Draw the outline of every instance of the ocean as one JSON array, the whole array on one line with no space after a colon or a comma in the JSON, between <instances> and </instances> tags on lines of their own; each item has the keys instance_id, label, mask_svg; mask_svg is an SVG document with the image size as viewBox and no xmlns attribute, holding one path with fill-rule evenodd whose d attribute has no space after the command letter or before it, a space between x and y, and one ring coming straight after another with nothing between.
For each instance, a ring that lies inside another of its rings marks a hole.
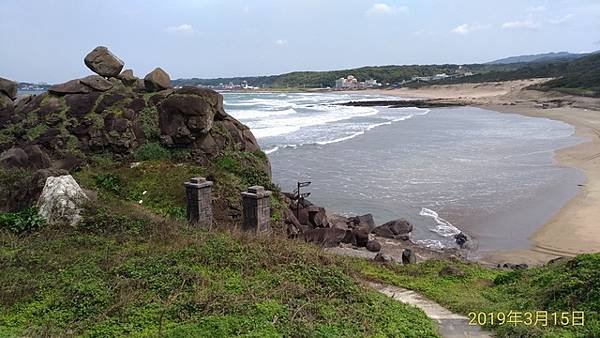
<instances>
[{"instance_id":1,"label":"ocean","mask_svg":"<svg viewBox=\"0 0 600 338\"><path fill-rule=\"evenodd\" d=\"M271 161L274 181L285 191L293 190L297 181L312 181L306 190L311 192L310 200L334 212L349 215L372 213L378 224L397 218L405 218L414 224L413 241L435 248L455 246L453 236L461 231L473 236L476 249L483 251L526 248L530 245L528 238L579 191L578 185L585 181L583 174L575 169L559 166L554 159L555 151L582 141L574 135L574 128L564 122L496 112L470 107L424 109L414 108L358 107L337 105L343 101L397 99L380 95L337 93L255 93L223 92L227 112L249 126Z\"/></svg>"}]
</instances>

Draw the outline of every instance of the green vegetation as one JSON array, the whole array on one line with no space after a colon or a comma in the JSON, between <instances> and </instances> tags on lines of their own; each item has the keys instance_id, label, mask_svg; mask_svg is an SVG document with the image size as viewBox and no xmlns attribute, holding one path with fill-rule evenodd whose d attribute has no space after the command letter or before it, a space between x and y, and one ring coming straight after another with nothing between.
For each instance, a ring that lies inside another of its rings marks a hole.
<instances>
[{"instance_id":1,"label":"green vegetation","mask_svg":"<svg viewBox=\"0 0 600 338\"><path fill-rule=\"evenodd\" d=\"M154 222L149 218L126 215L115 216L113 211L89 216L78 229L46 229L37 234L16 238L0 232L0 324L0 336L59 336L70 335L94 337L128 336L149 337L219 337L234 336L267 337L291 336L302 337L385 336L408 337L437 337L435 326L421 311L394 301L378 293L362 287L344 268L343 259L328 256L315 247L278 238L255 238L241 234L217 231L208 232L173 222Z\"/></svg>"},{"instance_id":2,"label":"green vegetation","mask_svg":"<svg viewBox=\"0 0 600 338\"><path fill-rule=\"evenodd\" d=\"M38 215L38 210L34 206L29 208L25 209L18 212L8 213L0 213L0 228L4 228L9 230L15 233L20 233L29 232L41 229L45 225L45 221L42 217Z\"/></svg>"},{"instance_id":3,"label":"green vegetation","mask_svg":"<svg viewBox=\"0 0 600 338\"><path fill-rule=\"evenodd\" d=\"M152 143L146 143L137 148L134 155L134 158L139 161L156 160L166 160L170 159L171 155L170 151L162 146L159 142L154 142Z\"/></svg>"},{"instance_id":4,"label":"green vegetation","mask_svg":"<svg viewBox=\"0 0 600 338\"><path fill-rule=\"evenodd\" d=\"M180 79L173 81L174 85L217 85L220 83L227 83L231 82L239 84L243 81L247 81L249 85L263 87L284 88L288 87L303 88L307 87L309 88L332 87L335 85L335 80L349 75L353 75L361 81L369 79L375 79L379 82L393 84L402 82L404 80L409 80L414 76L429 76L441 73L453 73L458 70L459 65L416 65L363 67L359 68L333 71L313 71L295 72L278 75L253 77L220 78L218 79ZM521 64L493 65L487 64L474 64L470 65L464 65L470 70L476 72L506 71L516 69L522 66Z\"/></svg>"},{"instance_id":5,"label":"green vegetation","mask_svg":"<svg viewBox=\"0 0 600 338\"><path fill-rule=\"evenodd\" d=\"M501 337L592 337L600 331L600 254L581 255L570 261L562 261L547 266L507 272L458 261L449 261L435 260L416 265L403 266L399 265L383 266L376 266L364 261L355 262L360 271L366 278L418 291L427 297L453 310L467 315L471 312L502 313L508 315L511 310L525 312L545 311L549 312L548 327L519 324L489 325L489 316L487 326L493 329ZM585 326L555 325L551 313L558 313L559 321L562 312L569 312L569 317L573 311L585 311ZM456 267L463 272L464 276L440 276L439 271L448 266Z\"/></svg>"}]
</instances>

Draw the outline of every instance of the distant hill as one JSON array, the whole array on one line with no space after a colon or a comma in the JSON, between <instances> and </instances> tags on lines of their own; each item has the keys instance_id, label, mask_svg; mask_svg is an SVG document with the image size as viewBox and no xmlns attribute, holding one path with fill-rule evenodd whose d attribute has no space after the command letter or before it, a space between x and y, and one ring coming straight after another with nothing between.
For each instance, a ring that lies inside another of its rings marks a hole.
<instances>
[{"instance_id":1,"label":"distant hill","mask_svg":"<svg viewBox=\"0 0 600 338\"><path fill-rule=\"evenodd\" d=\"M566 63L560 75L554 80L545 83L540 86L540 89L552 89L579 95L600 96L600 53L594 53L589 55Z\"/></svg>"},{"instance_id":2,"label":"distant hill","mask_svg":"<svg viewBox=\"0 0 600 338\"><path fill-rule=\"evenodd\" d=\"M500 59L489 62L486 64L511 64L518 63L541 62L563 60L571 60L579 58L588 55L588 53L581 53L559 52L550 52L552 53L547 53L531 55L526 55L514 56Z\"/></svg>"},{"instance_id":3,"label":"distant hill","mask_svg":"<svg viewBox=\"0 0 600 338\"><path fill-rule=\"evenodd\" d=\"M243 81L252 86L278 88L293 87L319 88L326 87L334 87L336 79L353 75L360 81L364 81L368 79L375 79L380 83L393 85L408 81L415 76L431 76L442 73L453 74L457 72L461 66L465 69L475 73L485 73L493 71L507 71L516 69L521 65L511 64L504 65L480 64L459 65L453 64L446 64L442 65L404 65L370 66L352 69L325 71L300 71L268 76L240 77L209 79L192 78L188 79L179 79L172 81L174 86L180 86L189 85L193 86L202 85L210 85L214 86L231 82L238 85Z\"/></svg>"}]
</instances>

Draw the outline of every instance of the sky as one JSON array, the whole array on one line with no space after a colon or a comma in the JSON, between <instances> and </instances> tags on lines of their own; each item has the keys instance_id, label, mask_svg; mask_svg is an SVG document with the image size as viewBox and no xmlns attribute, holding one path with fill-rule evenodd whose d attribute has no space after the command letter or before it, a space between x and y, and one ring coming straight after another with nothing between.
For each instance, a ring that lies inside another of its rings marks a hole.
<instances>
[{"instance_id":1,"label":"sky","mask_svg":"<svg viewBox=\"0 0 600 338\"><path fill-rule=\"evenodd\" d=\"M556 51L587 52L600 49L600 0L594 0L357 0L47 0L0 0L0 77L21 81L57 83L91 74L83 62L84 56L96 46L105 45L141 78L158 65L167 71L173 79L194 77L205 78L278 74L298 70L324 70L343 69L370 65L456 63L460 64L484 62L508 56Z\"/></svg>"}]
</instances>

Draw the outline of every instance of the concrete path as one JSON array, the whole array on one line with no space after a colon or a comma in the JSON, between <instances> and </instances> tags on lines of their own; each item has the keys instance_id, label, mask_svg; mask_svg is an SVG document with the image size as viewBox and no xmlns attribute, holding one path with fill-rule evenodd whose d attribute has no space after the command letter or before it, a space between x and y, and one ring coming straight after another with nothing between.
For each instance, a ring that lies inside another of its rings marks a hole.
<instances>
[{"instance_id":1,"label":"concrete path","mask_svg":"<svg viewBox=\"0 0 600 338\"><path fill-rule=\"evenodd\" d=\"M493 335L483 330L478 326L467 325L469 321L467 317L450 311L438 304L425 298L413 291L389 285L367 282L367 285L388 296L398 301L418 307L430 318L437 322L438 327L438 331L441 336L445 338L461 338L465 337L480 338L489 338Z\"/></svg>"}]
</instances>

